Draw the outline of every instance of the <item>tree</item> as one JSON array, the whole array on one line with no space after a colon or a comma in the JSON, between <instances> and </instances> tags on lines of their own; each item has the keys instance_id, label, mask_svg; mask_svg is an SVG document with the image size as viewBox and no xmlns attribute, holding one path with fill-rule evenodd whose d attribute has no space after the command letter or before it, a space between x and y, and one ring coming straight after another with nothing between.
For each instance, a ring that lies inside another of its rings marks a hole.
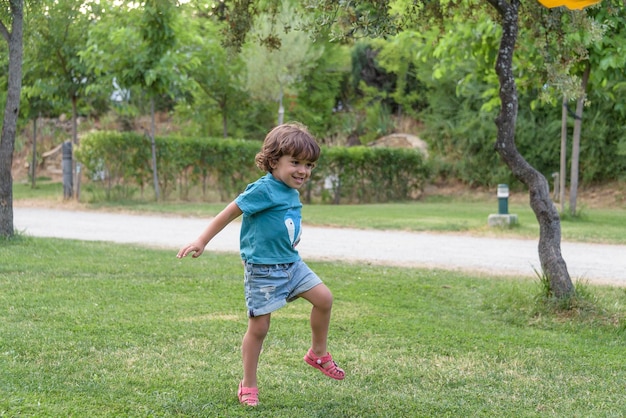
<instances>
[{"instance_id":1,"label":"tree","mask_svg":"<svg viewBox=\"0 0 626 418\"><path fill-rule=\"evenodd\" d=\"M174 91L173 86L181 75L176 68L180 63L182 58L176 56L174 48L176 42L175 29L178 17L176 3L169 0L146 0L141 9L136 9L136 2L130 1L108 13L91 28L87 48L80 53L81 57L96 74L109 80L111 86L115 81L122 89L129 89L135 86L141 87L147 94L150 100L151 114L151 128L149 134L151 142L153 183L156 199L160 199L160 192L157 167L155 135L155 119L154 112L155 100Z\"/></svg>"},{"instance_id":2,"label":"tree","mask_svg":"<svg viewBox=\"0 0 626 418\"><path fill-rule=\"evenodd\" d=\"M22 0L8 0L10 15L4 16L5 7L0 12L0 32L8 44L9 55L7 95L2 130L0 138L0 237L10 237L14 235L13 205L13 198L12 189L13 185L11 172L17 125L17 121L19 114L22 77L23 31L24 4ZM6 19L11 20L10 31L5 23Z\"/></svg>"},{"instance_id":3,"label":"tree","mask_svg":"<svg viewBox=\"0 0 626 418\"><path fill-rule=\"evenodd\" d=\"M201 103L208 98L210 107L206 106L198 106L194 113L200 113L204 118L209 119L208 113L214 113L217 106L221 117L222 133L223 137L227 137L229 132L228 125L229 119L247 98L244 89L245 82L244 65L238 53L223 47L220 42L221 37L219 32L222 25L205 19L190 19L186 28L179 36L184 37L185 41L181 43L181 52L189 57L190 64L187 73L193 87L188 88L196 103Z\"/></svg>"},{"instance_id":4,"label":"tree","mask_svg":"<svg viewBox=\"0 0 626 418\"><path fill-rule=\"evenodd\" d=\"M296 30L302 23L291 6L285 2L278 16L264 15L256 22L251 32L251 40L243 46L243 53L248 69L248 88L256 97L265 98L278 102L278 109L277 124L282 124L284 116L284 97L313 65L323 52L323 46L315 45L305 32ZM276 29L273 22L274 18L278 19L280 24ZM273 42L258 42L269 39Z\"/></svg>"},{"instance_id":5,"label":"tree","mask_svg":"<svg viewBox=\"0 0 626 418\"><path fill-rule=\"evenodd\" d=\"M574 125L571 163L570 186L570 211L571 215L576 215L577 199L579 176L580 146L583 112L583 108L586 98L587 86L591 69L592 68L588 60L585 65L585 69L582 77L581 86L581 93L577 100L576 110L574 116L575 120Z\"/></svg>"},{"instance_id":6,"label":"tree","mask_svg":"<svg viewBox=\"0 0 626 418\"><path fill-rule=\"evenodd\" d=\"M550 198L548 183L544 176L530 165L518 151L515 142L515 132L518 110L517 88L513 70L513 60L519 29L519 14L520 0L486 0L499 15L502 32L495 68L500 88L499 93L501 104L500 112L496 120L497 134L495 149L510 169L515 177L528 187L530 196L530 204L540 225L540 235L538 249L540 261L543 272L549 281L552 293L558 298L565 298L573 295L575 291L560 249L561 231L559 215ZM408 27L426 27L458 12L458 6L453 2L415 2L400 0L393 2L349 2L341 4L326 0L317 0L316 9L323 11L321 15L350 16L343 28L344 33L362 33L366 35L380 35L377 30L384 27L384 34L393 33ZM465 3L461 1L461 11L471 18L477 11L478 2ZM537 4L528 7L539 7Z\"/></svg>"},{"instance_id":7,"label":"tree","mask_svg":"<svg viewBox=\"0 0 626 418\"><path fill-rule=\"evenodd\" d=\"M537 8L537 12L533 16L533 21L542 23L533 25L533 38L542 39L541 48L547 75L546 88L543 95L543 100L552 101L554 97L562 96L562 115L561 150L559 182L561 212L564 212L565 196L567 151L567 118L569 113L574 115L574 125L573 142L571 158L570 195L570 208L575 215L578 181L579 156L583 106L586 100L587 83L591 69L588 54L588 47L601 39L603 30L583 13L570 13L557 8L548 12L544 9ZM569 103L573 97L577 103L575 112L570 110ZM584 69L581 80L577 71L579 67ZM551 8L553 3L548 2L547 6ZM546 5L546 0L541 3Z\"/></svg>"},{"instance_id":8,"label":"tree","mask_svg":"<svg viewBox=\"0 0 626 418\"><path fill-rule=\"evenodd\" d=\"M624 27L626 20L626 13L623 6L613 6L608 0L605 8L593 8L585 15L588 22L583 29L583 33L578 36L584 40L585 49L581 55L584 60L582 64L582 75L580 79L580 94L577 99L577 104L574 116L574 126L572 152L570 184L570 214L577 215L577 197L579 178L579 170L581 131L583 124L583 107L588 101L587 86L593 72L598 84L609 87L614 84L615 80L623 81L623 70L626 63L626 57L623 50L625 32ZM597 36L589 36L595 32ZM597 28L594 32L593 28Z\"/></svg>"},{"instance_id":9,"label":"tree","mask_svg":"<svg viewBox=\"0 0 626 418\"><path fill-rule=\"evenodd\" d=\"M325 44L324 53L317 61L315 67L310 68L308 72L304 73L300 82L296 83L297 97L290 108L291 119L297 120L305 124L311 132L320 138L329 137L338 129L343 126L339 120L342 116L341 110L347 106L346 94L350 69L350 58L348 46L334 44Z\"/></svg>"},{"instance_id":10,"label":"tree","mask_svg":"<svg viewBox=\"0 0 626 418\"><path fill-rule=\"evenodd\" d=\"M155 122L154 101L157 96L167 92L167 79L159 77L163 74L160 68L175 42L174 30L171 26L174 16L172 3L168 0L146 0L142 16L141 29L142 38L146 44L146 61L138 68L138 72L129 76L132 84L139 84L148 90L151 104L151 127L150 134L152 157L153 180L156 199L160 197L158 180L155 135Z\"/></svg>"},{"instance_id":11,"label":"tree","mask_svg":"<svg viewBox=\"0 0 626 418\"><path fill-rule=\"evenodd\" d=\"M101 13L100 4L86 3L82 0L68 0L60 1L44 0L45 13L34 14L29 25L30 48L25 56L25 80L30 81L24 85L27 96L35 100L52 102L56 99L65 103L70 102L72 111L72 143L77 147L78 141L77 123L78 117L78 101L84 97L88 85L94 82L94 76L77 54L86 47L87 37L85 36L92 22L96 20ZM76 187L75 194L77 200L80 196L80 170L78 166L74 170L75 179L73 183ZM75 191L70 189L68 195L73 195Z\"/></svg>"},{"instance_id":12,"label":"tree","mask_svg":"<svg viewBox=\"0 0 626 418\"><path fill-rule=\"evenodd\" d=\"M557 298L565 298L573 295L575 291L564 260L561 253L560 243L561 239L561 228L559 215L550 197L549 186L545 177L530 165L519 153L515 144L515 130L518 108L517 90L512 68L513 57L519 29L518 25L520 0L487 0L496 9L501 18L502 34L496 65L496 72L498 76L500 87L501 111L496 121L497 131L496 150L517 178L529 188L530 204L539 223L540 233L538 249L541 266L544 273L549 281L551 290Z\"/></svg>"},{"instance_id":13,"label":"tree","mask_svg":"<svg viewBox=\"0 0 626 418\"><path fill-rule=\"evenodd\" d=\"M420 47L420 38L419 34L413 31L403 31L388 41L382 44L381 51L378 58L385 69L389 72L396 75L394 86L390 95L398 107L398 113L402 112L412 115L424 107L424 100L420 90L425 88L417 79L415 73L416 66L413 62L415 55L415 49Z\"/></svg>"}]
</instances>

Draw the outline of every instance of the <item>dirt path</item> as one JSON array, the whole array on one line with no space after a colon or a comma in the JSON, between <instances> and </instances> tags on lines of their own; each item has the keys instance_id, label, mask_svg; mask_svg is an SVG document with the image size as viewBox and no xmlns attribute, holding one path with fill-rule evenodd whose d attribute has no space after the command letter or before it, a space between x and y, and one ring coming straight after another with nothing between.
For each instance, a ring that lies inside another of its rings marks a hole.
<instances>
[{"instance_id":1,"label":"dirt path","mask_svg":"<svg viewBox=\"0 0 626 418\"><path fill-rule=\"evenodd\" d=\"M461 235L314 227L305 225L303 229L302 241L297 248L304 260L347 260L352 262L460 270L486 273L492 275L515 276L536 278L534 269L540 270L536 240L484 238ZM195 238L207 224L207 219L167 216L137 215L18 206L14 208L14 221L16 230L32 236L127 243L172 249L172 257L178 248ZM562 252L573 280L581 279L590 283L626 286L626 246L563 242ZM238 252L239 223L232 223L208 245L207 250L225 252Z\"/></svg>"}]
</instances>

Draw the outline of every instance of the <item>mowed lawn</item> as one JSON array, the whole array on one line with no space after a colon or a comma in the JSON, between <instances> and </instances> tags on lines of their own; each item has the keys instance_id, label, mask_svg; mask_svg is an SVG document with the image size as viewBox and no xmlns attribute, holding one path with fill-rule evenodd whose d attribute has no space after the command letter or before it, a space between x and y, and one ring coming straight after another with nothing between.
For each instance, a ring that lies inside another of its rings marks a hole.
<instances>
[{"instance_id":1,"label":"mowed lawn","mask_svg":"<svg viewBox=\"0 0 626 418\"><path fill-rule=\"evenodd\" d=\"M626 289L578 284L579 297L564 311L543 297L539 280L470 275L455 272L336 263L309 263L335 294L329 349L348 375L342 382L330 380L301 361L310 344L309 305L299 300L275 313L261 358L259 372L260 406L252 410L237 404L236 389L241 376L240 342L246 327L241 264L236 255L206 253L197 260L176 260L175 252L122 245L18 236L11 240L0 240L0 416L69 417L401 417L623 417L626 410Z\"/></svg>"}]
</instances>

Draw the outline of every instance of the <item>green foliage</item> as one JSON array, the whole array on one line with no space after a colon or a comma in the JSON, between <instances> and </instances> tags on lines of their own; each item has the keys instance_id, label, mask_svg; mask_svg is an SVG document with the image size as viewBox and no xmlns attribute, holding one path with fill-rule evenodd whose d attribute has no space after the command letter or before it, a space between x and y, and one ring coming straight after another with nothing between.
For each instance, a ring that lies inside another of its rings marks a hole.
<instances>
[{"instance_id":1,"label":"green foliage","mask_svg":"<svg viewBox=\"0 0 626 418\"><path fill-rule=\"evenodd\" d=\"M179 11L175 4L168 0L149 0L140 8L127 6L111 7L92 25L84 36L87 40L85 47L77 54L84 65L99 78L100 83L88 91L106 92L110 96L114 87L124 89L141 88L142 93L147 94L148 99L163 100L167 97L179 96L189 58L177 50L177 40L176 33L182 26Z\"/></svg>"},{"instance_id":2,"label":"green foliage","mask_svg":"<svg viewBox=\"0 0 626 418\"><path fill-rule=\"evenodd\" d=\"M352 86L358 98L366 105L376 102L381 102L390 107L397 105L391 98L392 93L396 85L396 75L393 73L388 73L387 70L377 58L380 52L380 44L375 42L365 41L357 42L352 51Z\"/></svg>"},{"instance_id":3,"label":"green foliage","mask_svg":"<svg viewBox=\"0 0 626 418\"><path fill-rule=\"evenodd\" d=\"M393 90L390 95L397 107L405 114L415 117L418 111L424 108L427 104L423 97L424 84L416 78L416 66L414 60L415 50L422 47L422 41L421 37L417 32L409 31L404 31L386 42L377 42L380 52L377 58L380 63L388 73L393 74L395 79Z\"/></svg>"},{"instance_id":4,"label":"green foliage","mask_svg":"<svg viewBox=\"0 0 626 418\"><path fill-rule=\"evenodd\" d=\"M358 147L334 147L325 149L314 174L319 183L324 185L326 192L331 194L327 198L334 203L346 202L358 203L381 202L410 199L419 197L424 186L429 178L430 170L421 153L417 150L376 147L356 146Z\"/></svg>"},{"instance_id":5,"label":"green foliage","mask_svg":"<svg viewBox=\"0 0 626 418\"><path fill-rule=\"evenodd\" d=\"M254 157L260 148L260 142L228 139L203 138L156 137L157 163L161 191L165 197L178 187L182 198L187 197L190 187L202 183L205 193L207 182L211 181L224 200L231 199L243 190L258 174L254 167ZM114 186L125 187L138 186L143 190L145 185L150 184L151 168L150 140L147 136L134 133L96 132L85 137L76 151L76 156L92 178L105 179L107 191Z\"/></svg>"},{"instance_id":6,"label":"green foliage","mask_svg":"<svg viewBox=\"0 0 626 418\"><path fill-rule=\"evenodd\" d=\"M328 137L335 127L334 123L338 104L342 102L341 91L343 84L348 77L350 66L348 48L344 46L330 45L325 47L315 66L305 73L300 81L296 83L297 97L288 99L286 106L287 119L300 121L307 126L312 133L318 137Z\"/></svg>"},{"instance_id":7,"label":"green foliage","mask_svg":"<svg viewBox=\"0 0 626 418\"><path fill-rule=\"evenodd\" d=\"M310 71L318 66L318 61L324 52L325 45L321 43L314 43L307 33L299 29L302 24L302 16L296 12L295 6L288 2L282 2L277 10L273 10L268 14L262 15L255 23L251 31L249 41L243 45L242 55L247 67L247 88L252 97L258 100L276 103L277 117L278 124L293 119L289 112L293 98L297 96L297 86Z\"/></svg>"},{"instance_id":8,"label":"green foliage","mask_svg":"<svg viewBox=\"0 0 626 418\"><path fill-rule=\"evenodd\" d=\"M525 159L549 180L552 173L559 171L560 157L560 138L561 132L560 107L554 106L540 102L533 104L528 102L531 96L525 96L520 102L517 125L516 142L518 148Z\"/></svg>"},{"instance_id":9,"label":"green foliage","mask_svg":"<svg viewBox=\"0 0 626 418\"><path fill-rule=\"evenodd\" d=\"M422 135L429 143L437 175L446 178L456 178L470 185L492 186L502 181L514 185L518 183L493 149L496 134L494 122L499 110L498 85L493 69L500 34L497 23L487 19L470 24L458 18L451 23L455 28L442 34L438 29L422 32L419 36L415 65L418 71L417 78L426 86L423 95L428 106L419 114L425 125ZM540 71L542 55L530 41L521 38L520 53L516 54L515 66L519 105L516 135L516 145L522 156L534 167L548 178L559 169L560 154L561 108L542 99L546 93L543 86L537 84L537 79L548 77ZM614 102L601 97L607 90L590 88L589 97L590 105L585 110L581 150L581 170L583 183L588 184L599 179L614 180L624 169L624 159L616 157L618 138L622 137L623 124L601 124L599 115L609 116L613 120L622 120ZM570 133L574 122L570 117L569 127Z\"/></svg>"},{"instance_id":10,"label":"green foliage","mask_svg":"<svg viewBox=\"0 0 626 418\"><path fill-rule=\"evenodd\" d=\"M423 82L426 107L420 114L424 124L422 136L428 143L439 170L436 175L446 178L452 177L470 185L492 185L501 182L514 183L508 168L502 163L494 148L497 133L494 121L499 109L491 104L495 100L499 103L497 92L497 80L493 71L499 36L497 24L488 19L470 24L464 23L460 16L448 24L449 31L442 33L436 27L419 35L421 42L414 61L417 69L417 79Z\"/></svg>"},{"instance_id":11,"label":"green foliage","mask_svg":"<svg viewBox=\"0 0 626 418\"><path fill-rule=\"evenodd\" d=\"M237 125L237 120L243 118L248 108L248 95L245 91L245 81L244 64L240 56L233 54L221 46L220 28L223 26L208 20L190 19L186 26L187 30L180 32L180 52L188 57L187 68L187 81L185 88L189 92L184 101L179 104L177 108L178 116L196 122L194 135L200 132L208 136L229 136L229 127Z\"/></svg>"},{"instance_id":12,"label":"green foliage","mask_svg":"<svg viewBox=\"0 0 626 418\"><path fill-rule=\"evenodd\" d=\"M586 109L583 124L583 133L581 141L580 162L581 180L582 184L592 184L600 179L607 180L616 180L622 178L626 170L626 155L619 153L620 144L626 137L626 126L618 123L606 123L607 118L611 120L619 120L618 114L613 107L612 103L599 102L591 109Z\"/></svg>"},{"instance_id":13,"label":"green foliage","mask_svg":"<svg viewBox=\"0 0 626 418\"><path fill-rule=\"evenodd\" d=\"M395 129L394 120L391 115L390 110L382 101L377 101L365 108L365 119L363 125L365 132L360 138L361 143L369 143L389 134L393 133Z\"/></svg>"},{"instance_id":14,"label":"green foliage","mask_svg":"<svg viewBox=\"0 0 626 418\"><path fill-rule=\"evenodd\" d=\"M499 25L492 19L485 1L450 2L372 1L340 3L322 0L293 4L286 14L279 1L229 1L213 5L203 0L182 3L163 0L134 2L47 0L31 4L26 19L23 93L20 124L40 113L53 116L70 110L72 95L78 94L78 114L100 115L110 107L114 81L132 97L124 109L117 108L125 119L148 112L146 94L154 87L157 109L175 110L176 129L188 136L261 138L276 121L276 105L281 83L284 88L285 120L301 120L325 143L366 142L401 128L393 124L395 115L408 116L425 129L417 133L429 142L437 176L459 179L469 185L493 185L501 182L516 183L492 147L496 134L493 121L499 109L498 84L493 71L500 33ZM541 7L536 1L524 8L514 63L519 102L516 142L522 156L547 177L558 168L559 158L561 91L577 92L581 64L588 59L592 65L582 130L580 165L582 185L623 178L626 171L625 150L626 103L621 99L626 93L624 81L626 10L619 0L605 0L599 6L578 12ZM247 39L249 45L260 41L259 58L250 68L250 76L279 75L281 80L264 79L254 93L243 90L248 75L236 50ZM6 73L0 71L0 105L5 101ZM0 43L0 65L6 67L8 54L5 43ZM346 40L351 35L356 41L328 44L329 38ZM170 177L162 181L167 189L177 188ZM301 30L309 30L318 36L314 43ZM225 42L236 49L222 48ZM283 51L272 50L280 43Z\"/></svg>"},{"instance_id":15,"label":"green foliage","mask_svg":"<svg viewBox=\"0 0 626 418\"><path fill-rule=\"evenodd\" d=\"M327 177L336 178L339 182L340 188L333 188L332 200L337 204L341 198L351 202L378 202L418 198L429 176L429 168L419 151L402 149L357 147L332 147L324 150L314 175L312 188L319 194L328 193L323 186ZM210 189L217 190L222 201L228 201L244 190L246 185L258 178L260 174L254 163L254 158L261 146L260 141L209 138L157 137L157 165L161 190L165 196L178 189L180 198L186 199L193 187L202 187L203 196ZM86 136L75 151L77 159L82 163L92 179L103 179L108 199L113 191L118 196L128 189L127 197L133 194L136 186L142 190L150 182L151 170L150 142L149 137L130 132L96 132Z\"/></svg>"},{"instance_id":16,"label":"green foliage","mask_svg":"<svg viewBox=\"0 0 626 418\"><path fill-rule=\"evenodd\" d=\"M57 1L43 0L37 6L45 8L46 12L32 13L27 14L25 37L24 72L23 93L27 99L30 117L40 114L70 112L73 99L80 100L91 107L94 101L94 97L85 97L86 88L96 82L94 75L80 58L78 53L86 47L87 38L85 35L88 29L101 13L100 7L96 4L84 5L82 1L74 0Z\"/></svg>"},{"instance_id":17,"label":"green foliage","mask_svg":"<svg viewBox=\"0 0 626 418\"><path fill-rule=\"evenodd\" d=\"M82 140L80 146L74 150L76 159L81 163L92 180L106 180L107 198L111 192L114 188L121 188L130 187L134 184L143 188L144 184L149 184L150 174L150 140L146 136L131 132L118 133L101 131L103 132L94 132Z\"/></svg>"},{"instance_id":18,"label":"green foliage","mask_svg":"<svg viewBox=\"0 0 626 418\"><path fill-rule=\"evenodd\" d=\"M355 87L364 85L361 80L372 80L359 90L365 97L362 102L353 101L354 111L366 113L365 106L376 106L376 100L393 100L394 105L402 104L403 111L410 111L412 102L422 112L417 116L424 124L423 137L429 141L438 174L443 177L453 177L471 185L493 185L500 182L516 183L507 167L501 163L493 148L496 133L494 123L500 105L498 81L493 70L500 37L500 26L475 4L466 5L433 3L431 10L419 10L411 2L394 2L390 12L395 13L407 24L412 21L416 29L404 25L401 32L384 40L358 41L353 50L353 79ZM607 8L588 9L591 20L582 13L569 13L563 10L549 10L535 3L523 13L519 46L513 59L520 106L516 143L521 154L546 177L559 168L560 96L554 97L554 91L579 91L579 63L588 58L595 62L590 83L589 106L584 111L609 116L603 120L625 120L624 108L614 92L624 90L615 71L622 71L624 56L622 52L624 9L607 3ZM582 182L587 183L614 179L625 170L618 148L624 123L604 123L604 128L593 119L584 116L581 161ZM362 116L359 134L367 139L376 135L371 131L373 110ZM432 13L445 20L437 20L438 25L419 16ZM611 106L598 102L599 95L610 97ZM401 92L403 82L412 87L409 91ZM384 19L375 23L384 28ZM448 6L455 12L448 16ZM391 91L386 85L396 86ZM574 122L570 119L569 130Z\"/></svg>"}]
</instances>

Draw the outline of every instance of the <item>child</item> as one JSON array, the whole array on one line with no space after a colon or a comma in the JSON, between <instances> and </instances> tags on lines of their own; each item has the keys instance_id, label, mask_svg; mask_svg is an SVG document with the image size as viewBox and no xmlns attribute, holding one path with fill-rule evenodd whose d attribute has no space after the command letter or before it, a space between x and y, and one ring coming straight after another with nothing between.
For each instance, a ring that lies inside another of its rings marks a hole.
<instances>
[{"instance_id":1,"label":"child","mask_svg":"<svg viewBox=\"0 0 626 418\"><path fill-rule=\"evenodd\" d=\"M269 330L271 313L301 296L312 304L310 319L313 343L304 358L307 363L333 379L342 380L346 375L338 366L327 351L327 339L333 299L330 291L319 278L301 259L295 247L299 243L301 232L301 204L298 191L310 177L320 154L320 147L304 126L294 123L278 125L266 135L261 151L255 157L256 166L268 173L248 186L245 191L216 216L196 240L180 249L176 257L181 258L193 253L192 258L199 257L211 239L233 220L243 214L240 238L240 251L244 266L244 283L248 320L248 327L242 342L243 378L239 385L238 394L239 401L245 405L254 406L258 405L257 368L263 342Z\"/></svg>"}]
</instances>

